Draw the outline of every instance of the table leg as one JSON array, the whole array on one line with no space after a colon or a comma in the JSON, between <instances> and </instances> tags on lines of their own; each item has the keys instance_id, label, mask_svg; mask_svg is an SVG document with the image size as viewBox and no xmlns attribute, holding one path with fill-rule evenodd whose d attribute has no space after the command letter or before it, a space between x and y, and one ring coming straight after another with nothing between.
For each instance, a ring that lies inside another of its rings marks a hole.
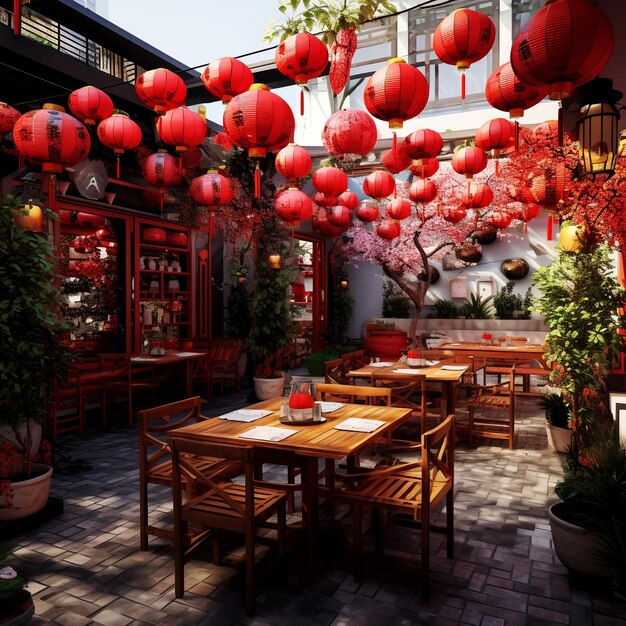
<instances>
[{"instance_id":1,"label":"table leg","mask_svg":"<svg viewBox=\"0 0 626 626\"><path fill-rule=\"evenodd\" d=\"M319 500L318 485L318 459L314 457L302 456L302 504L303 526L305 531L307 555L309 564L313 564L317 540L318 526L318 508Z\"/></svg>"},{"instance_id":2,"label":"table leg","mask_svg":"<svg viewBox=\"0 0 626 626\"><path fill-rule=\"evenodd\" d=\"M455 381L445 381L443 385L443 393L445 400L445 402L442 401L442 408L446 407L445 408L445 414L441 415L444 420L448 415L455 413Z\"/></svg>"}]
</instances>

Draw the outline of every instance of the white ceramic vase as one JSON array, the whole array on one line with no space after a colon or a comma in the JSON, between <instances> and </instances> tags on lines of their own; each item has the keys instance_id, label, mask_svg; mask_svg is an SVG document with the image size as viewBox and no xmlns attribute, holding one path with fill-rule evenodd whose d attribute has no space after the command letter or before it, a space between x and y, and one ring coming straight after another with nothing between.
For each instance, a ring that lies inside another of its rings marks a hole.
<instances>
[{"instance_id":1,"label":"white ceramic vase","mask_svg":"<svg viewBox=\"0 0 626 626\"><path fill-rule=\"evenodd\" d=\"M280 378L260 378L254 377L255 394L258 400L264 400L272 398L280 397L284 394L285 379L284 375Z\"/></svg>"}]
</instances>

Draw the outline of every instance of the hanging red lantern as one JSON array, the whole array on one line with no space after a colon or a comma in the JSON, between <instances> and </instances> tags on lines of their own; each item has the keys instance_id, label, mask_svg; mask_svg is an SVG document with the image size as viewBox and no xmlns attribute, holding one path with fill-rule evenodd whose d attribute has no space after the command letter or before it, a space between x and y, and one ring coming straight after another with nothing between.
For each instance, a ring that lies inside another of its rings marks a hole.
<instances>
[{"instance_id":1,"label":"hanging red lantern","mask_svg":"<svg viewBox=\"0 0 626 626\"><path fill-rule=\"evenodd\" d=\"M492 190L486 183L480 182L470 181L465 190L462 196L462 202L467 208L478 209L488 206L493 200L494 195Z\"/></svg>"},{"instance_id":2,"label":"hanging red lantern","mask_svg":"<svg viewBox=\"0 0 626 626\"><path fill-rule=\"evenodd\" d=\"M98 139L106 146L113 149L117 159L117 178L120 178L120 166L119 157L126 150L135 148L141 143L142 137L142 133L139 125L125 115L118 114L114 114L101 122L97 128Z\"/></svg>"},{"instance_id":3,"label":"hanging red lantern","mask_svg":"<svg viewBox=\"0 0 626 626\"><path fill-rule=\"evenodd\" d=\"M259 83L255 83L245 92L232 98L224 110L223 123L224 129L235 143L248 151L248 156L256 158L265 158L268 150L277 151L286 146L292 139L295 128L295 120L290 107L281 97L270 91L269 87ZM257 161L254 179L255 185L255 197L260 197L260 169Z\"/></svg>"},{"instance_id":4,"label":"hanging red lantern","mask_svg":"<svg viewBox=\"0 0 626 626\"><path fill-rule=\"evenodd\" d=\"M158 118L156 123L159 136L164 143L174 146L177 153L181 153L185 152L190 148L200 145L206 136L206 124L202 117L197 113L183 106L166 111L163 115Z\"/></svg>"},{"instance_id":5,"label":"hanging red lantern","mask_svg":"<svg viewBox=\"0 0 626 626\"><path fill-rule=\"evenodd\" d=\"M400 235L401 231L400 224L396 221L392 219L385 219L377 226L376 231L377 235L383 239L388 240L392 240L396 238Z\"/></svg>"},{"instance_id":6,"label":"hanging red lantern","mask_svg":"<svg viewBox=\"0 0 626 626\"><path fill-rule=\"evenodd\" d=\"M575 87L585 83L598 76L613 53L614 45L614 34L610 21L599 7L585 0L552 0L536 12L531 19L522 26L511 47L511 66L517 77L525 84L539 86L547 86L550 99L559 100L571 96Z\"/></svg>"},{"instance_id":7,"label":"hanging red lantern","mask_svg":"<svg viewBox=\"0 0 626 626\"><path fill-rule=\"evenodd\" d=\"M316 78L322 74L328 63L328 49L322 41L308 32L299 32L281 41L275 52L275 62L277 70L294 81L301 87L305 87L309 79ZM304 91L301 90L301 114L303 114L303 107Z\"/></svg>"},{"instance_id":8,"label":"hanging red lantern","mask_svg":"<svg viewBox=\"0 0 626 626\"><path fill-rule=\"evenodd\" d=\"M205 174L197 177L192 180L189 187L189 192L193 199L200 205L207 206L209 210L214 210L231 202L234 197L234 192L229 178L223 175L216 170L210 170Z\"/></svg>"},{"instance_id":9,"label":"hanging red lantern","mask_svg":"<svg viewBox=\"0 0 626 626\"><path fill-rule=\"evenodd\" d=\"M279 193L275 198L274 203L275 211L280 218L287 222L294 222L303 221L311 218L313 210L313 204L311 199L303 192L296 188L290 188Z\"/></svg>"},{"instance_id":10,"label":"hanging red lantern","mask_svg":"<svg viewBox=\"0 0 626 626\"><path fill-rule=\"evenodd\" d=\"M356 154L362 157L368 154L375 146L377 139L377 130L375 122L366 111L355 109L344 109L334 113L327 119L322 132L322 141L328 152L333 155L342 156Z\"/></svg>"},{"instance_id":11,"label":"hanging red lantern","mask_svg":"<svg viewBox=\"0 0 626 626\"><path fill-rule=\"evenodd\" d=\"M565 187L567 176L564 164L560 163L556 163L545 168L543 173L532 178L529 186L524 189L524 196L528 203L535 203L548 209L548 214L547 231L546 236L548 240L552 240L553 236L552 210L564 199Z\"/></svg>"},{"instance_id":12,"label":"hanging red lantern","mask_svg":"<svg viewBox=\"0 0 626 626\"><path fill-rule=\"evenodd\" d=\"M485 96L491 106L501 111L508 112L511 119L523 117L524 111L534 106L547 96L547 89L543 86L532 86L524 83L514 74L511 64L507 62L499 67L489 76L485 88Z\"/></svg>"},{"instance_id":13,"label":"hanging red lantern","mask_svg":"<svg viewBox=\"0 0 626 626\"><path fill-rule=\"evenodd\" d=\"M219 98L225 104L229 102L233 97L247 91L254 82L253 74L247 65L241 61L235 58L226 56L209 63L203 72L201 78L206 88L210 93Z\"/></svg>"},{"instance_id":14,"label":"hanging red lantern","mask_svg":"<svg viewBox=\"0 0 626 626\"><path fill-rule=\"evenodd\" d=\"M558 133L558 120L548 120L536 126L534 130L535 135L539 137Z\"/></svg>"},{"instance_id":15,"label":"hanging red lantern","mask_svg":"<svg viewBox=\"0 0 626 626\"><path fill-rule=\"evenodd\" d=\"M161 151L150 155L142 161L142 173L145 180L150 184L160 189L160 202L162 211L164 194L166 188L180 183L181 177L176 158L165 152Z\"/></svg>"},{"instance_id":16,"label":"hanging red lantern","mask_svg":"<svg viewBox=\"0 0 626 626\"><path fill-rule=\"evenodd\" d=\"M442 214L442 218L447 221L453 224L456 224L463 220L467 215L467 209L465 205L462 204L455 208L450 208Z\"/></svg>"},{"instance_id":17,"label":"hanging red lantern","mask_svg":"<svg viewBox=\"0 0 626 626\"><path fill-rule=\"evenodd\" d=\"M351 210L344 206L340 205L335 205L327 209L327 216L328 220L332 225L343 228L346 228L350 226L352 221L352 214Z\"/></svg>"},{"instance_id":18,"label":"hanging red lantern","mask_svg":"<svg viewBox=\"0 0 626 626\"><path fill-rule=\"evenodd\" d=\"M110 117L114 111L114 104L110 97L103 91L93 86L85 86L70 93L68 100L69 107L73 114L84 123L88 125L93 125L101 121Z\"/></svg>"},{"instance_id":19,"label":"hanging red lantern","mask_svg":"<svg viewBox=\"0 0 626 626\"><path fill-rule=\"evenodd\" d=\"M539 216L541 210L539 205L531 202L524 206L521 216L520 214L520 219L522 219L526 222L528 222L535 218Z\"/></svg>"},{"instance_id":20,"label":"hanging red lantern","mask_svg":"<svg viewBox=\"0 0 626 626\"><path fill-rule=\"evenodd\" d=\"M394 198L387 206L386 213L388 218L396 220L403 220L407 218L411 215L412 210L410 202L403 198Z\"/></svg>"},{"instance_id":21,"label":"hanging red lantern","mask_svg":"<svg viewBox=\"0 0 626 626\"><path fill-rule=\"evenodd\" d=\"M42 109L30 111L21 116L16 122L13 129L13 137L17 149L24 157L33 162L42 164L42 172L47 173L61 173L64 166L73 165L87 158L90 148L90 137L88 131L82 123L72 116L65 113L63 107L50 104L44 104Z\"/></svg>"},{"instance_id":22,"label":"hanging red lantern","mask_svg":"<svg viewBox=\"0 0 626 626\"><path fill-rule=\"evenodd\" d=\"M325 210L321 210L314 213L312 217L312 225L313 231L323 236L334 238L344 232L345 228L335 226L329 221Z\"/></svg>"},{"instance_id":23,"label":"hanging red lantern","mask_svg":"<svg viewBox=\"0 0 626 626\"><path fill-rule=\"evenodd\" d=\"M312 167L312 159L306 149L294 143L290 143L279 151L276 155L275 162L276 171L288 180L293 181L308 175L311 171Z\"/></svg>"},{"instance_id":24,"label":"hanging red lantern","mask_svg":"<svg viewBox=\"0 0 626 626\"><path fill-rule=\"evenodd\" d=\"M487 162L487 156L484 150L477 147L470 146L459 149L453 156L451 162L452 167L457 173L462 174L469 178L485 169Z\"/></svg>"},{"instance_id":25,"label":"hanging red lantern","mask_svg":"<svg viewBox=\"0 0 626 626\"><path fill-rule=\"evenodd\" d=\"M378 201L391 195L395 189L395 180L388 172L381 170L376 170L368 175L365 179L362 186L364 193Z\"/></svg>"},{"instance_id":26,"label":"hanging red lantern","mask_svg":"<svg viewBox=\"0 0 626 626\"><path fill-rule=\"evenodd\" d=\"M182 79L175 73L165 68L159 68L147 71L139 76L135 82L135 90L140 100L150 108L154 110L157 115L161 115L170 109L178 107L184 104L186 97L186 86Z\"/></svg>"},{"instance_id":27,"label":"hanging red lantern","mask_svg":"<svg viewBox=\"0 0 626 626\"><path fill-rule=\"evenodd\" d=\"M396 146L396 150L392 149L383 151L380 158L382 166L392 174L397 174L406 169L411 164L412 160L403 149L402 145Z\"/></svg>"},{"instance_id":28,"label":"hanging red lantern","mask_svg":"<svg viewBox=\"0 0 626 626\"><path fill-rule=\"evenodd\" d=\"M363 222L367 223L375 221L379 216L379 211L378 206L370 201L371 202L365 202L356 210L355 214L358 219Z\"/></svg>"},{"instance_id":29,"label":"hanging red lantern","mask_svg":"<svg viewBox=\"0 0 626 626\"><path fill-rule=\"evenodd\" d=\"M359 198L357 194L351 191L345 191L339 195L336 204L341 205L346 207L350 210L353 210L358 207L360 203Z\"/></svg>"},{"instance_id":30,"label":"hanging red lantern","mask_svg":"<svg viewBox=\"0 0 626 626\"><path fill-rule=\"evenodd\" d=\"M435 158L429 158L427 159L422 159L414 160L409 167L412 174L424 178L432 176L439 170L439 161Z\"/></svg>"},{"instance_id":31,"label":"hanging red lantern","mask_svg":"<svg viewBox=\"0 0 626 626\"><path fill-rule=\"evenodd\" d=\"M404 140L402 144L402 150L412 159L435 158L440 152L443 145L443 139L439 133L430 129L419 129L409 134Z\"/></svg>"},{"instance_id":32,"label":"hanging red lantern","mask_svg":"<svg viewBox=\"0 0 626 626\"><path fill-rule=\"evenodd\" d=\"M498 158L500 151L509 147L514 140L515 134L515 126L505 118L495 118L484 123L476 132L476 145L487 152L493 150L493 157Z\"/></svg>"},{"instance_id":33,"label":"hanging red lantern","mask_svg":"<svg viewBox=\"0 0 626 626\"><path fill-rule=\"evenodd\" d=\"M332 194L328 194L321 192L316 192L313 197L313 202L317 205L323 207L328 207L336 205L338 202L338 195Z\"/></svg>"},{"instance_id":34,"label":"hanging red lantern","mask_svg":"<svg viewBox=\"0 0 626 626\"><path fill-rule=\"evenodd\" d=\"M513 218L512 215L502 211L492 211L486 216L485 221L493 226L498 229L506 229L510 224Z\"/></svg>"},{"instance_id":35,"label":"hanging red lantern","mask_svg":"<svg viewBox=\"0 0 626 626\"><path fill-rule=\"evenodd\" d=\"M415 202L426 203L430 202L436 198L438 192L435 184L431 180L419 178L413 181L409 189L409 196L411 200Z\"/></svg>"},{"instance_id":36,"label":"hanging red lantern","mask_svg":"<svg viewBox=\"0 0 626 626\"><path fill-rule=\"evenodd\" d=\"M336 167L322 167L313 173L312 182L315 189L325 194L337 196L345 191L348 186L348 181L347 176L344 171Z\"/></svg>"},{"instance_id":37,"label":"hanging red lantern","mask_svg":"<svg viewBox=\"0 0 626 626\"><path fill-rule=\"evenodd\" d=\"M6 133L11 132L17 121L21 115L19 111L6 103L0 101L0 135L4 135Z\"/></svg>"},{"instance_id":38,"label":"hanging red lantern","mask_svg":"<svg viewBox=\"0 0 626 626\"><path fill-rule=\"evenodd\" d=\"M487 15L468 8L461 8L454 11L444 18L436 28L433 35L433 51L440 60L446 64L455 65L459 71L464 72L471 64L485 57L491 49L495 40L495 27L492 21ZM463 72L461 86L461 98L465 99L465 75Z\"/></svg>"}]
</instances>

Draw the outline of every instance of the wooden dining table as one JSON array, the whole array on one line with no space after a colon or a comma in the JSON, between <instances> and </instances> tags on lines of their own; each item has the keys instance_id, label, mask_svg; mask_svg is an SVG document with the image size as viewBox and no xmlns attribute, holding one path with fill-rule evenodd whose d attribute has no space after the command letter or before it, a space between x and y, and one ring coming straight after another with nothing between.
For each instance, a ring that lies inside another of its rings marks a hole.
<instances>
[{"instance_id":1,"label":"wooden dining table","mask_svg":"<svg viewBox=\"0 0 626 626\"><path fill-rule=\"evenodd\" d=\"M448 351L454 355L472 355L483 359L500 360L508 360L515 359L521 361L535 359L544 365L543 358L544 352L544 348L542 344L528 343L514 343L510 345L494 345L489 343L473 342L450 342L442 345L437 349Z\"/></svg>"},{"instance_id":2,"label":"wooden dining table","mask_svg":"<svg viewBox=\"0 0 626 626\"><path fill-rule=\"evenodd\" d=\"M284 424L280 422L280 409L284 398L274 398L245 407L245 410L263 410L272 411L268 415L250 422L238 421L218 417L171 431L169 437L230 444L253 445L256 456L264 462L280 464L299 464L301 468L303 525L306 535L307 554L311 563L314 559L318 531L319 459L339 460L356 454L373 441L392 432L410 417L411 410L406 408L335 403L339 406L335 411L322 414L323 422L305 425L296 423ZM366 420L377 420L381 424L369 433L340 429L342 424L350 418L358 418ZM281 428L290 435L280 440L248 438L247 433L260 427Z\"/></svg>"}]
</instances>

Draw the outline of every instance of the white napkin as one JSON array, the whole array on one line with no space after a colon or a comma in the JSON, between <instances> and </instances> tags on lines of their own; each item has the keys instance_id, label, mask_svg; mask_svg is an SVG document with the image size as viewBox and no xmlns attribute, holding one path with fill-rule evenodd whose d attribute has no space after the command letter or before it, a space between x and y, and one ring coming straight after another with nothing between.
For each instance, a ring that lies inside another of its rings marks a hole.
<instances>
[{"instance_id":1,"label":"white napkin","mask_svg":"<svg viewBox=\"0 0 626 626\"><path fill-rule=\"evenodd\" d=\"M418 368L399 368L401 369L397 369L393 370L393 373L408 374L415 374Z\"/></svg>"},{"instance_id":2,"label":"white napkin","mask_svg":"<svg viewBox=\"0 0 626 626\"><path fill-rule=\"evenodd\" d=\"M143 357L140 356L136 357L132 357L130 360L133 362L151 362L155 361L155 357Z\"/></svg>"},{"instance_id":3,"label":"white napkin","mask_svg":"<svg viewBox=\"0 0 626 626\"><path fill-rule=\"evenodd\" d=\"M177 352L179 353L175 353L175 356L183 357L196 356L197 354L201 354L202 353L192 352Z\"/></svg>"},{"instance_id":4,"label":"white napkin","mask_svg":"<svg viewBox=\"0 0 626 626\"><path fill-rule=\"evenodd\" d=\"M443 365L441 368L442 370L457 371L465 370L468 366L464 365Z\"/></svg>"},{"instance_id":5,"label":"white napkin","mask_svg":"<svg viewBox=\"0 0 626 626\"><path fill-rule=\"evenodd\" d=\"M385 367L393 365L393 363L391 362L371 362L369 365L369 366L374 367Z\"/></svg>"},{"instance_id":6,"label":"white napkin","mask_svg":"<svg viewBox=\"0 0 626 626\"><path fill-rule=\"evenodd\" d=\"M251 422L271 414L273 411L265 410L254 410L240 409L220 416L220 419L230 420L232 421Z\"/></svg>"},{"instance_id":7,"label":"white napkin","mask_svg":"<svg viewBox=\"0 0 626 626\"><path fill-rule=\"evenodd\" d=\"M277 442L282 440L298 432L298 430L267 426L263 426L259 427L255 427L239 435L239 437L244 438Z\"/></svg>"},{"instance_id":8,"label":"white napkin","mask_svg":"<svg viewBox=\"0 0 626 626\"><path fill-rule=\"evenodd\" d=\"M322 401L315 403L320 405L322 413L329 413L334 411L344 406L344 403L336 402Z\"/></svg>"},{"instance_id":9,"label":"white napkin","mask_svg":"<svg viewBox=\"0 0 626 626\"><path fill-rule=\"evenodd\" d=\"M349 418L334 426L335 429L359 432L373 432L385 423L384 421L362 418Z\"/></svg>"}]
</instances>

